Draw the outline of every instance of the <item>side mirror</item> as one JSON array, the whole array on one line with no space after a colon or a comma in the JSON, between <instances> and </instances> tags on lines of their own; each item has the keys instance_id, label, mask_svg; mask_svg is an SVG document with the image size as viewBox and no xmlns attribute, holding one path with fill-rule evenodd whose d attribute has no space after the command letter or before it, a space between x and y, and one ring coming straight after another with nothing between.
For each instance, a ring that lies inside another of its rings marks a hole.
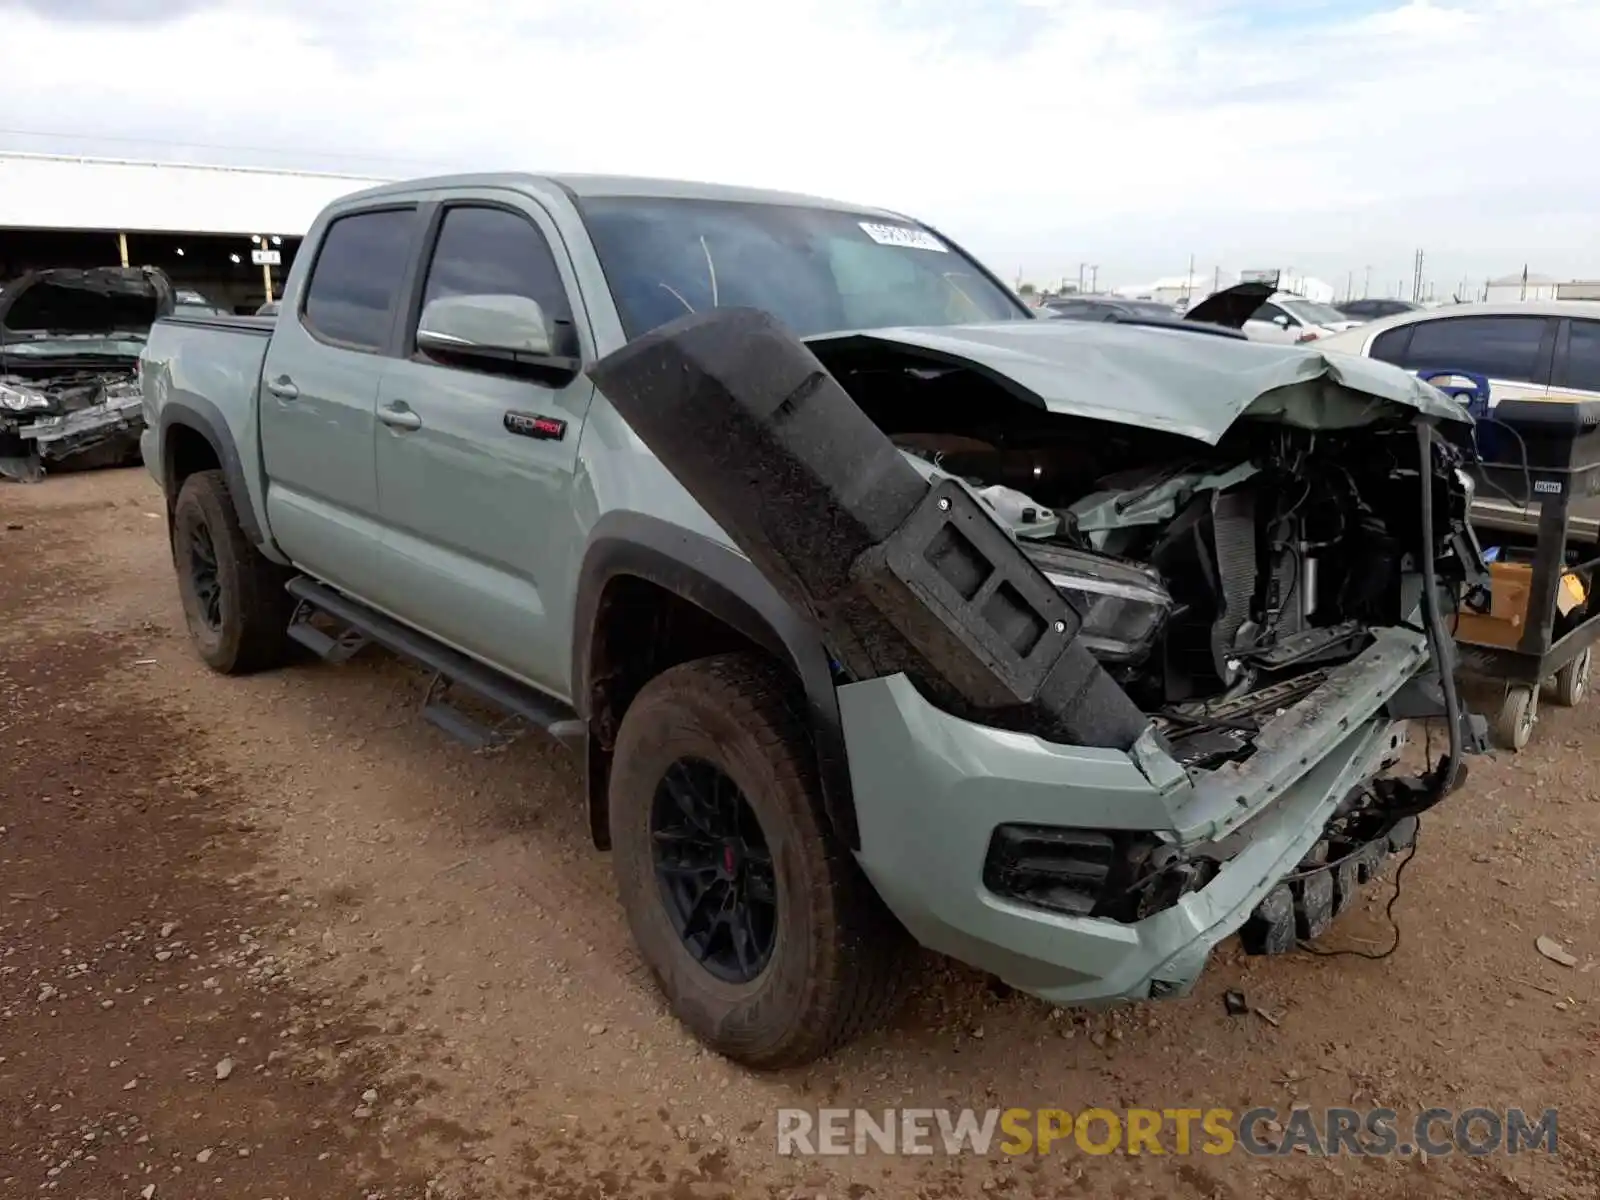
<instances>
[{"instance_id":1,"label":"side mirror","mask_svg":"<svg viewBox=\"0 0 1600 1200\"><path fill-rule=\"evenodd\" d=\"M570 323L551 323L538 302L523 296L496 294L472 294L441 297L430 302L422 311L416 334L416 346L427 353L444 357L473 358L576 372L580 365L573 345L557 345L574 341Z\"/></svg>"},{"instance_id":2,"label":"side mirror","mask_svg":"<svg viewBox=\"0 0 1600 1200\"><path fill-rule=\"evenodd\" d=\"M1272 322L1281 329L1286 330L1290 328L1290 319L1285 314L1278 314L1272 318Z\"/></svg>"}]
</instances>

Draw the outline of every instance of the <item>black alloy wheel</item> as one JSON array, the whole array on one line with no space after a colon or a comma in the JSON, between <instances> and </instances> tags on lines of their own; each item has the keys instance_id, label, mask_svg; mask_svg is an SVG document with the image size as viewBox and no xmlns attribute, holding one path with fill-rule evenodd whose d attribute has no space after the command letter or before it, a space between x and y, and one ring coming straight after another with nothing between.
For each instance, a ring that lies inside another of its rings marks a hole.
<instances>
[{"instance_id":1,"label":"black alloy wheel","mask_svg":"<svg viewBox=\"0 0 1600 1200\"><path fill-rule=\"evenodd\" d=\"M223 621L222 604L222 589L215 547L208 524L198 521L190 527L187 550L187 563L194 595L198 604L198 613L208 630L220 634Z\"/></svg>"},{"instance_id":2,"label":"black alloy wheel","mask_svg":"<svg viewBox=\"0 0 1600 1200\"><path fill-rule=\"evenodd\" d=\"M770 961L777 939L777 886L772 857L756 814L735 782L714 765L699 759L681 758L668 768L653 796L650 818L653 865L672 925L691 955L718 979L735 984L749 983L761 975Z\"/></svg>"},{"instance_id":3,"label":"black alloy wheel","mask_svg":"<svg viewBox=\"0 0 1600 1200\"><path fill-rule=\"evenodd\" d=\"M190 639L206 664L220 673L234 675L265 669L288 661L293 643L286 635L293 603L285 587L291 570L268 559L244 532L221 469L195 471L183 480L172 506L170 525L172 560Z\"/></svg>"}]
</instances>

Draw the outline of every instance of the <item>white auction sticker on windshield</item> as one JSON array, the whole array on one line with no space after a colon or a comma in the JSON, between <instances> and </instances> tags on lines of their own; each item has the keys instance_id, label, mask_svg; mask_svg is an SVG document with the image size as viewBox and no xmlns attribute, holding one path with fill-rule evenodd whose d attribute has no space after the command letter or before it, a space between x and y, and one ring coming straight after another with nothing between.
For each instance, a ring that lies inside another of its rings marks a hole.
<instances>
[{"instance_id":1,"label":"white auction sticker on windshield","mask_svg":"<svg viewBox=\"0 0 1600 1200\"><path fill-rule=\"evenodd\" d=\"M927 231L911 227L863 221L858 224L872 240L883 245L897 246L946 253L948 249L939 239Z\"/></svg>"}]
</instances>

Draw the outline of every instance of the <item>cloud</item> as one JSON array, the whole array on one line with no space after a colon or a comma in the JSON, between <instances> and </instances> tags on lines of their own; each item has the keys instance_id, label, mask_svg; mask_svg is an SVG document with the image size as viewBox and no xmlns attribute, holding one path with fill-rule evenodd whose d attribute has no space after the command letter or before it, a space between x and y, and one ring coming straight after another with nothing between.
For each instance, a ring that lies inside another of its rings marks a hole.
<instances>
[{"instance_id":1,"label":"cloud","mask_svg":"<svg viewBox=\"0 0 1600 1200\"><path fill-rule=\"evenodd\" d=\"M11 4L0 4L0 11L10 7L33 13L55 21L102 23L167 21L206 7L206 0L12 0Z\"/></svg>"},{"instance_id":2,"label":"cloud","mask_svg":"<svg viewBox=\"0 0 1600 1200\"><path fill-rule=\"evenodd\" d=\"M1274 0L705 0L673 6L639 0L460 0L449 7L419 0L71 0L0 0L0 128L74 134L69 138L0 134L10 148L204 159L403 175L457 168L602 171L690 177L796 189L899 208L930 219L1006 273L1055 278L1093 260L1106 280L1181 272L1192 252L1201 266L1291 265L1338 281L1373 264L1375 279L1408 277L1411 251L1422 244L1441 287L1521 267L1600 275L1600 242L1589 235L1600 194L1600 135L1583 114L1600 110L1600 77L1589 61L1600 38L1600 7L1587 0Z\"/></svg>"}]
</instances>

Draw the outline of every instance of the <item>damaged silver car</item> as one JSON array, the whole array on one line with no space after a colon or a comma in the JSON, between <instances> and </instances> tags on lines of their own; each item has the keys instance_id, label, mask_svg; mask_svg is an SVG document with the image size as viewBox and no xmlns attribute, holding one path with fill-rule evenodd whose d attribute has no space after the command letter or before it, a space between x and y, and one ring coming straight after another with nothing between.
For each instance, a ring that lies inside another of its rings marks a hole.
<instances>
[{"instance_id":1,"label":"damaged silver car","mask_svg":"<svg viewBox=\"0 0 1600 1200\"><path fill-rule=\"evenodd\" d=\"M59 268L26 273L0 290L0 477L35 483L49 470L62 466L83 468L137 463L143 425L137 362L154 320L173 311L176 297L166 275L155 268Z\"/></svg>"}]
</instances>

